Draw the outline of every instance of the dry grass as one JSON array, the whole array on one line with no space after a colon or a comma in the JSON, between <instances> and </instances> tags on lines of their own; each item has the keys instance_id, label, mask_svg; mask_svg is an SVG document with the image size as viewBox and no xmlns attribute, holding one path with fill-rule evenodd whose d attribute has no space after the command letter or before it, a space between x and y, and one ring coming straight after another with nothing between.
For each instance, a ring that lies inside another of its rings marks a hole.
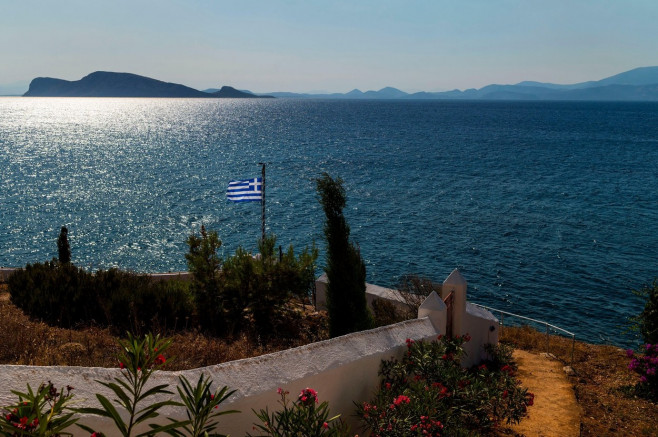
<instances>
[{"instance_id":1,"label":"dry grass","mask_svg":"<svg viewBox=\"0 0 658 437\"><path fill-rule=\"evenodd\" d=\"M576 398L583 411L581 422L581 436L658 436L658 405L649 401L634 396L629 388L637 382L637 375L627 369L628 359L624 351L616 347L575 342L573 368L576 373L568 378L573 385ZM521 328L513 328L505 327L500 340L517 348L537 352L546 352L546 335L527 327ZM550 335L548 350L568 365L570 359L572 346L571 339Z\"/></svg>"},{"instance_id":2,"label":"dry grass","mask_svg":"<svg viewBox=\"0 0 658 437\"><path fill-rule=\"evenodd\" d=\"M54 366L116 367L117 363L115 357L118 351L117 338L109 329L90 327L75 330L49 326L44 323L30 319L22 311L11 304L4 284L0 284L0 364ZM174 341L168 353L177 358L167 366L167 370L180 370L212 365L228 361L252 357L306 344L328 338L326 314L316 313L300 305L290 310L297 314L285 321L287 331L284 336L261 341L258 337L243 335L234 339L222 339L206 336L194 331L189 331L170 334Z\"/></svg>"}]
</instances>

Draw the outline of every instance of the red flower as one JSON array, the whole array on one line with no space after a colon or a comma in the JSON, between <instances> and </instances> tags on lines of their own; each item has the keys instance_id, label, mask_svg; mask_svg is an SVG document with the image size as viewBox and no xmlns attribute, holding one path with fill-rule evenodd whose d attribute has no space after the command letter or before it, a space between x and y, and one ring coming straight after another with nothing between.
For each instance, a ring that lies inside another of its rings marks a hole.
<instances>
[{"instance_id":1,"label":"red flower","mask_svg":"<svg viewBox=\"0 0 658 437\"><path fill-rule=\"evenodd\" d=\"M307 387L307 388L301 391L299 395L298 400L303 404L307 406L311 405L314 403L312 402L318 403L317 394L317 392L313 389Z\"/></svg>"},{"instance_id":2,"label":"red flower","mask_svg":"<svg viewBox=\"0 0 658 437\"><path fill-rule=\"evenodd\" d=\"M122 368L122 371L125 367L125 364L123 362L119 362L119 366L121 370Z\"/></svg>"},{"instance_id":3,"label":"red flower","mask_svg":"<svg viewBox=\"0 0 658 437\"><path fill-rule=\"evenodd\" d=\"M166 362L166 358L161 354L159 354L154 361L156 365L160 365L165 363Z\"/></svg>"},{"instance_id":4,"label":"red flower","mask_svg":"<svg viewBox=\"0 0 658 437\"><path fill-rule=\"evenodd\" d=\"M27 425L28 421L29 421L28 417L23 416L25 417L20 418L20 421L21 425Z\"/></svg>"},{"instance_id":5,"label":"red flower","mask_svg":"<svg viewBox=\"0 0 658 437\"><path fill-rule=\"evenodd\" d=\"M322 426L323 426L324 429L328 429L329 426L327 422L324 422Z\"/></svg>"},{"instance_id":6,"label":"red flower","mask_svg":"<svg viewBox=\"0 0 658 437\"><path fill-rule=\"evenodd\" d=\"M404 395L400 395L392 402L396 405L394 406L398 406L402 403L410 404L410 398Z\"/></svg>"}]
</instances>

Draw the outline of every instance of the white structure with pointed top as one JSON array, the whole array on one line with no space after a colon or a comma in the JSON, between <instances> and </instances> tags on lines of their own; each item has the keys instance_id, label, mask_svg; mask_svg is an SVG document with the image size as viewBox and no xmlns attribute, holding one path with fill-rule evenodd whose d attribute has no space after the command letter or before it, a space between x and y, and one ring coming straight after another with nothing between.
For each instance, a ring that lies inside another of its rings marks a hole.
<instances>
[{"instance_id":1,"label":"white structure with pointed top","mask_svg":"<svg viewBox=\"0 0 658 437\"><path fill-rule=\"evenodd\" d=\"M458 270L459 269L454 269L448 277L444 280L441 293L441 298L446 300L451 292L453 296L452 335L455 336L460 336L466 334L468 330L466 326L464 326L464 321L466 310L466 302L467 282Z\"/></svg>"},{"instance_id":2,"label":"white structure with pointed top","mask_svg":"<svg viewBox=\"0 0 658 437\"><path fill-rule=\"evenodd\" d=\"M418 318L420 319L426 317L431 321L438 334L446 334L447 312L447 306L435 291L432 292L423 302L418 309Z\"/></svg>"}]
</instances>

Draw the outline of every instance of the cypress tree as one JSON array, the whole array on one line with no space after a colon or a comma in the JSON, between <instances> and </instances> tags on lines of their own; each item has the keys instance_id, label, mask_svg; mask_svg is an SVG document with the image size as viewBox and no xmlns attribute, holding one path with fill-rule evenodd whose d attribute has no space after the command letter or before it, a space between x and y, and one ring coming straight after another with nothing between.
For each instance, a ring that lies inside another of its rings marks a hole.
<instances>
[{"instance_id":1,"label":"cypress tree","mask_svg":"<svg viewBox=\"0 0 658 437\"><path fill-rule=\"evenodd\" d=\"M366 273L365 264L358 250L353 243L349 241L350 229L343 214L343 209L346 204L346 195L342 179L333 179L329 174L325 173L316 180L320 200L326 216L324 231L327 242L327 265L326 272L328 277L327 298L327 305L329 316L330 336L334 337L358 331L372 327L372 317L367 307L365 288Z\"/></svg>"},{"instance_id":2,"label":"cypress tree","mask_svg":"<svg viewBox=\"0 0 658 437\"><path fill-rule=\"evenodd\" d=\"M71 262L71 253L70 246L68 240L68 232L67 228L63 226L60 232L57 244L58 248L58 256L59 262L63 264L67 264Z\"/></svg>"}]
</instances>

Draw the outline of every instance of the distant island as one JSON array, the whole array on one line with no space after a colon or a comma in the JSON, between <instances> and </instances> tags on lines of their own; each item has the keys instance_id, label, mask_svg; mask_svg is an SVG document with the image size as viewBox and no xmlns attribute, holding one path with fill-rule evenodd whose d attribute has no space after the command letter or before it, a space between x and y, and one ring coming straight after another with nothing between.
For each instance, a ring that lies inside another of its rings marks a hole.
<instances>
[{"instance_id":1,"label":"distant island","mask_svg":"<svg viewBox=\"0 0 658 437\"><path fill-rule=\"evenodd\" d=\"M72 81L43 77L33 79L25 96L40 97L130 97L249 98L330 99L446 100L543 100L566 101L658 101L658 66L637 68L604 79L567 85L549 83L526 81L511 85L492 84L479 89L456 90L441 92L426 92L408 93L392 87L386 87L377 91L362 91L355 89L347 93L313 94L282 92L274 92L261 95L227 86L200 91L180 84L170 83L130 73L94 72L77 81Z\"/></svg>"},{"instance_id":2,"label":"distant island","mask_svg":"<svg viewBox=\"0 0 658 437\"><path fill-rule=\"evenodd\" d=\"M172 98L274 98L271 96L261 96L238 90L229 86L224 86L220 89L210 93L201 91L179 84L166 82L134 74L98 71L88 75L77 81L69 81L55 78L41 77L32 80L27 91L23 96L32 97L149 97Z\"/></svg>"},{"instance_id":3,"label":"distant island","mask_svg":"<svg viewBox=\"0 0 658 437\"><path fill-rule=\"evenodd\" d=\"M658 101L658 66L638 68L600 80L567 85L526 81L513 85L502 85L492 84L479 89L456 90L441 92L426 92L408 93L392 87L387 87L377 91L362 91L355 89L347 93L319 94L305 94L285 92L273 92L268 94L281 98L290 98L359 99L456 100L551 100L574 101Z\"/></svg>"}]
</instances>

